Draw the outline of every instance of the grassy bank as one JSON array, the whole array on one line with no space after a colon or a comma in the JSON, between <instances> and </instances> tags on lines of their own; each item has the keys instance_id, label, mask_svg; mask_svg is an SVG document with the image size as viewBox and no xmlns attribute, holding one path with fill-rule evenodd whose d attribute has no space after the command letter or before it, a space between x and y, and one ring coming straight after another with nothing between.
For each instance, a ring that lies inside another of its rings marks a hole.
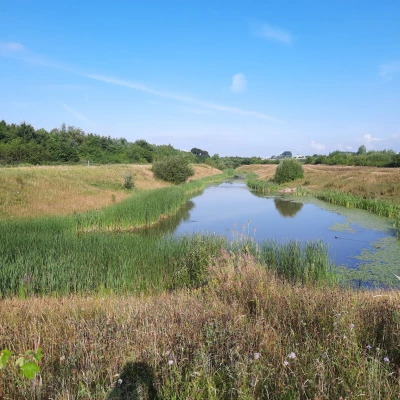
<instances>
[{"instance_id":1,"label":"grassy bank","mask_svg":"<svg viewBox=\"0 0 400 400\"><path fill-rule=\"evenodd\" d=\"M166 187L172 185L154 178L150 165L117 164L113 165L79 166L40 166L0 168L0 220L22 217L36 217L54 215L69 215L75 212L79 213L112 205L129 197L132 192L123 188L124 177L127 173L131 175L137 191ZM203 164L193 166L195 171L194 180L222 173L220 171Z\"/></svg>"},{"instance_id":2,"label":"grassy bank","mask_svg":"<svg viewBox=\"0 0 400 400\"><path fill-rule=\"evenodd\" d=\"M0 318L0 345L16 352L44 347L44 356L41 362L41 373L31 382L21 377L11 365L2 371L0 392L4 398L45 399L145 398L174 399L324 399L355 398L382 399L397 398L400 389L398 372L400 363L398 347L400 295L396 292L355 292L337 288L294 283L280 278L247 254L221 252L208 264L209 285L197 289L161 294L150 297L110 296L15 299L3 300Z\"/></svg>"},{"instance_id":3,"label":"grassy bank","mask_svg":"<svg viewBox=\"0 0 400 400\"><path fill-rule=\"evenodd\" d=\"M219 176L205 178L182 185L135 193L128 199L99 211L64 217L52 217L11 221L5 221L0 224L0 292L2 296L16 295L23 296L34 294L58 294L101 291L134 292L151 292L168 288L181 255L190 251L190 240L176 240L164 234L174 230L190 209L189 198L203 189L206 184L216 180L226 179L232 172L228 172ZM168 216L176 216L167 220L156 230L125 234L119 233L125 230L135 231L164 220ZM209 254L213 253L212 249L221 241L216 238L212 239L204 238L204 244Z\"/></svg>"}]
</instances>

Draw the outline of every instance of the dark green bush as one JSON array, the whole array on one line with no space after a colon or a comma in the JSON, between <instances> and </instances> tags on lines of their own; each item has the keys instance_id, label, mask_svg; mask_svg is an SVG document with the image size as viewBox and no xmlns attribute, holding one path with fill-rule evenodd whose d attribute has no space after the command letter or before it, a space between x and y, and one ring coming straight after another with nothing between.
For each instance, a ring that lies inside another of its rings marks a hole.
<instances>
[{"instance_id":1,"label":"dark green bush","mask_svg":"<svg viewBox=\"0 0 400 400\"><path fill-rule=\"evenodd\" d=\"M134 184L133 179L131 173L128 173L124 175L124 185L123 183L124 188L128 189L129 190L134 190Z\"/></svg>"},{"instance_id":2,"label":"dark green bush","mask_svg":"<svg viewBox=\"0 0 400 400\"><path fill-rule=\"evenodd\" d=\"M281 161L276 170L274 178L274 182L279 184L292 181L296 179L303 178L304 174L303 166L297 161L293 159L286 159Z\"/></svg>"},{"instance_id":3,"label":"dark green bush","mask_svg":"<svg viewBox=\"0 0 400 400\"><path fill-rule=\"evenodd\" d=\"M153 163L152 170L157 178L176 184L184 183L190 176L194 175L194 169L190 166L187 158L180 155L175 156L163 158Z\"/></svg>"}]
</instances>

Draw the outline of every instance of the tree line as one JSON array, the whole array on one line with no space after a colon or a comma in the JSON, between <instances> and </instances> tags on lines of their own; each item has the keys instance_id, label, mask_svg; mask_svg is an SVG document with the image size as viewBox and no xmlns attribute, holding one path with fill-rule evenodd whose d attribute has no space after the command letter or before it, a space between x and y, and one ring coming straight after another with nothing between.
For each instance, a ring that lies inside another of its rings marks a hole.
<instances>
[{"instance_id":1,"label":"tree line","mask_svg":"<svg viewBox=\"0 0 400 400\"><path fill-rule=\"evenodd\" d=\"M344 165L349 166L364 166L387 167L400 167L400 154L392 150L388 150L374 151L376 150L367 151L366 147L363 145L359 147L358 152L344 152L339 150L332 152L328 155L321 155L315 154L315 155L306 157L305 163L309 164Z\"/></svg>"},{"instance_id":2,"label":"tree line","mask_svg":"<svg viewBox=\"0 0 400 400\"><path fill-rule=\"evenodd\" d=\"M24 122L20 124L7 124L3 119L0 123L0 165L34 164L52 164L85 162L98 163L151 163L156 160L166 157L180 155L185 157L191 162L195 162L196 158L192 153L179 150L170 145L153 145L142 139L130 142L123 138L113 138L85 132L79 128L62 124L60 128L49 131L42 129L37 129Z\"/></svg>"}]
</instances>

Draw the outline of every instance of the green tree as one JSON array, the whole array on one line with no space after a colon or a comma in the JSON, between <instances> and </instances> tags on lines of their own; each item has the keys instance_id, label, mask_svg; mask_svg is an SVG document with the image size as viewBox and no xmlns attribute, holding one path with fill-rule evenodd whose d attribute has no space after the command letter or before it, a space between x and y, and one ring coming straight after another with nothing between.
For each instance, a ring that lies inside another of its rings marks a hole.
<instances>
[{"instance_id":1,"label":"green tree","mask_svg":"<svg viewBox=\"0 0 400 400\"><path fill-rule=\"evenodd\" d=\"M194 170L190 165L186 157L181 155L173 156L172 157L164 158L153 163L152 170L157 178L176 184L184 183L190 176L194 175Z\"/></svg>"},{"instance_id":2,"label":"green tree","mask_svg":"<svg viewBox=\"0 0 400 400\"><path fill-rule=\"evenodd\" d=\"M361 145L358 149L357 154L359 155L363 155L367 153L366 147L365 145Z\"/></svg>"},{"instance_id":3,"label":"green tree","mask_svg":"<svg viewBox=\"0 0 400 400\"><path fill-rule=\"evenodd\" d=\"M293 159L285 159L280 162L277 168L274 177L274 181L279 184L292 181L296 179L304 178L304 173L303 166L297 161Z\"/></svg>"}]
</instances>

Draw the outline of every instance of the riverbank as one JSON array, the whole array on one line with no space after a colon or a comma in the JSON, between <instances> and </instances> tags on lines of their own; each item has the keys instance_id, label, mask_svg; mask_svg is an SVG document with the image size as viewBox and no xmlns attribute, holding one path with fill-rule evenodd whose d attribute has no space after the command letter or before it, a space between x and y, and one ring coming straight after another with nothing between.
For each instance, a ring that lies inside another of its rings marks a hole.
<instances>
[{"instance_id":1,"label":"riverbank","mask_svg":"<svg viewBox=\"0 0 400 400\"><path fill-rule=\"evenodd\" d=\"M171 186L171 184L155 178L151 170L151 165L117 164L110 165L76 166L37 166L0 168L0 220L23 217L35 217L55 215L68 215L101 208L120 202L130 196L132 192L124 188L124 175L131 175L136 190L139 191ZM191 178L195 180L219 174L222 172L205 164L193 165L195 175Z\"/></svg>"},{"instance_id":2,"label":"riverbank","mask_svg":"<svg viewBox=\"0 0 400 400\"><path fill-rule=\"evenodd\" d=\"M353 167L339 166L313 165L303 165L304 171L304 178L295 181L296 186L302 186L307 188L312 191L337 190L354 195L377 199L390 201L400 205L400 168ZM261 180L269 180L273 178L276 169L276 165L248 165L238 168L239 171L256 173ZM290 187L294 185L290 183L282 185L282 187Z\"/></svg>"}]
</instances>

